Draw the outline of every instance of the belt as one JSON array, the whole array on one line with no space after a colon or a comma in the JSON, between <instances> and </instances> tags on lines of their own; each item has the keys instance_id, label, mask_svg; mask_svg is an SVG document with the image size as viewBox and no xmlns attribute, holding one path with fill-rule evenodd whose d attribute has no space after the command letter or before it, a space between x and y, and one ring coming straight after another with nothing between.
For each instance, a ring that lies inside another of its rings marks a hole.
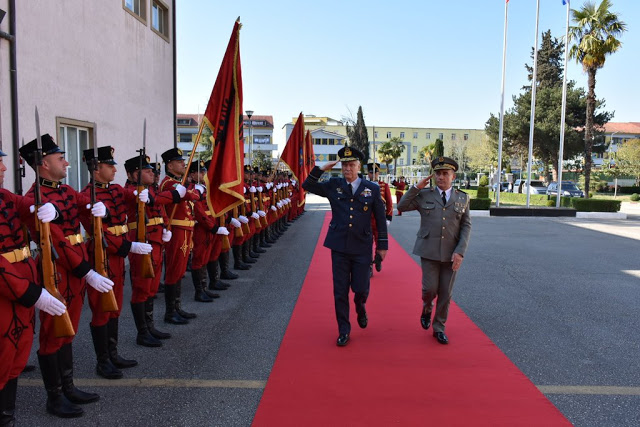
<instances>
[{"instance_id":1,"label":"belt","mask_svg":"<svg viewBox=\"0 0 640 427\"><path fill-rule=\"evenodd\" d=\"M113 226L106 229L111 233L116 236L119 236L128 232L128 227L125 223L124 225L121 225Z\"/></svg>"},{"instance_id":2,"label":"belt","mask_svg":"<svg viewBox=\"0 0 640 427\"><path fill-rule=\"evenodd\" d=\"M25 247L4 253L0 254L11 263L20 262L27 258L31 256L30 248L26 246Z\"/></svg>"},{"instance_id":3,"label":"belt","mask_svg":"<svg viewBox=\"0 0 640 427\"><path fill-rule=\"evenodd\" d=\"M82 235L80 234L76 234L72 235L65 236L65 237L73 246L78 245L83 242L84 242L84 239Z\"/></svg>"},{"instance_id":4,"label":"belt","mask_svg":"<svg viewBox=\"0 0 640 427\"><path fill-rule=\"evenodd\" d=\"M194 227L195 223L195 221L185 220L177 220L173 219L175 220L171 220L170 224L173 225L187 227Z\"/></svg>"},{"instance_id":5,"label":"belt","mask_svg":"<svg viewBox=\"0 0 640 427\"><path fill-rule=\"evenodd\" d=\"M154 217L154 218L149 219L146 225L149 226L157 225L165 223L162 217ZM137 223L133 222L128 224L128 228L129 230L133 230L137 229Z\"/></svg>"}]
</instances>

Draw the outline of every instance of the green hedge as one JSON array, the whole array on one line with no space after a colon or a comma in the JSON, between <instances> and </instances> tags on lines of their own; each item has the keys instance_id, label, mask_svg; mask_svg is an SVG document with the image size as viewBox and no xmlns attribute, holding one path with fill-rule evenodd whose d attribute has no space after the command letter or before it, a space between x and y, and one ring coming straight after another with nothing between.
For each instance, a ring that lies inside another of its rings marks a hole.
<instances>
[{"instance_id":1,"label":"green hedge","mask_svg":"<svg viewBox=\"0 0 640 427\"><path fill-rule=\"evenodd\" d=\"M526 194L518 193L500 192L500 203L512 203L526 205ZM532 194L530 197L530 205L537 206L547 206L547 196L543 195Z\"/></svg>"},{"instance_id":2,"label":"green hedge","mask_svg":"<svg viewBox=\"0 0 640 427\"><path fill-rule=\"evenodd\" d=\"M477 198L481 199L488 198L489 188L486 186L479 186L477 192Z\"/></svg>"},{"instance_id":3,"label":"green hedge","mask_svg":"<svg viewBox=\"0 0 640 427\"><path fill-rule=\"evenodd\" d=\"M571 202L572 206L578 211L585 212L619 212L621 205L621 200L592 199L572 198Z\"/></svg>"},{"instance_id":4,"label":"green hedge","mask_svg":"<svg viewBox=\"0 0 640 427\"><path fill-rule=\"evenodd\" d=\"M572 207L571 202L573 198L569 197L566 197L562 196L560 202L560 207L565 207L567 208ZM554 196L548 196L548 201L547 206L554 207L556 206L556 202L557 198L554 194Z\"/></svg>"},{"instance_id":5,"label":"green hedge","mask_svg":"<svg viewBox=\"0 0 640 427\"><path fill-rule=\"evenodd\" d=\"M621 186L618 192L622 194L627 194L640 193L640 187L636 186L631 186L625 187L627 186Z\"/></svg>"},{"instance_id":6,"label":"green hedge","mask_svg":"<svg viewBox=\"0 0 640 427\"><path fill-rule=\"evenodd\" d=\"M470 199L469 209L472 210L488 210L490 207L492 200L488 198L472 198L474 199Z\"/></svg>"}]
</instances>

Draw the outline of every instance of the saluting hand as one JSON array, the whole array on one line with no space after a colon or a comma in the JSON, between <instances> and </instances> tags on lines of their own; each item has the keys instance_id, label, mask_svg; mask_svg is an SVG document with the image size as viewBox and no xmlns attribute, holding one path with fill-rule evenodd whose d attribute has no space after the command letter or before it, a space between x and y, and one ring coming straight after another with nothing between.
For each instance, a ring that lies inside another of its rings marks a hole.
<instances>
[{"instance_id":1,"label":"saluting hand","mask_svg":"<svg viewBox=\"0 0 640 427\"><path fill-rule=\"evenodd\" d=\"M433 174L430 174L430 175L426 177L419 181L416 185L416 187L420 189L424 189L428 184L433 176Z\"/></svg>"},{"instance_id":2,"label":"saluting hand","mask_svg":"<svg viewBox=\"0 0 640 427\"><path fill-rule=\"evenodd\" d=\"M457 253L453 253L451 261L452 261L452 270L454 271L458 271L461 265L463 260L463 256Z\"/></svg>"},{"instance_id":3,"label":"saluting hand","mask_svg":"<svg viewBox=\"0 0 640 427\"><path fill-rule=\"evenodd\" d=\"M338 160L334 161L332 161L328 162L321 167L319 168L323 171L327 171L329 170L338 163Z\"/></svg>"}]
</instances>

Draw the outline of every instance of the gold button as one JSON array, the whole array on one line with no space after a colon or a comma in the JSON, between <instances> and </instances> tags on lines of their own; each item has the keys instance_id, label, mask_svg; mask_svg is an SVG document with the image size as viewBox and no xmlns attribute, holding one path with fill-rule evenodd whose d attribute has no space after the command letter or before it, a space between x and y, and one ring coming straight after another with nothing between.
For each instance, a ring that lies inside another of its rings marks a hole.
<instances>
[{"instance_id":1,"label":"gold button","mask_svg":"<svg viewBox=\"0 0 640 427\"><path fill-rule=\"evenodd\" d=\"M442 236L442 239L444 239L444 236Z\"/></svg>"},{"instance_id":2,"label":"gold button","mask_svg":"<svg viewBox=\"0 0 640 427\"><path fill-rule=\"evenodd\" d=\"M350 218L353 218L352 214L351 216L350 214Z\"/></svg>"},{"instance_id":3,"label":"gold button","mask_svg":"<svg viewBox=\"0 0 640 427\"><path fill-rule=\"evenodd\" d=\"M352 203L354 199L353 198L349 200L351 201Z\"/></svg>"},{"instance_id":4,"label":"gold button","mask_svg":"<svg viewBox=\"0 0 640 427\"><path fill-rule=\"evenodd\" d=\"M352 227L353 224L352 225L350 222L349 227Z\"/></svg>"},{"instance_id":5,"label":"gold button","mask_svg":"<svg viewBox=\"0 0 640 427\"><path fill-rule=\"evenodd\" d=\"M443 216L443 220L446 220L445 216L444 218Z\"/></svg>"},{"instance_id":6,"label":"gold button","mask_svg":"<svg viewBox=\"0 0 640 427\"><path fill-rule=\"evenodd\" d=\"M351 207L350 210L353 210L353 207Z\"/></svg>"},{"instance_id":7,"label":"gold button","mask_svg":"<svg viewBox=\"0 0 640 427\"><path fill-rule=\"evenodd\" d=\"M444 231L445 227L445 226L443 226L442 228Z\"/></svg>"}]
</instances>

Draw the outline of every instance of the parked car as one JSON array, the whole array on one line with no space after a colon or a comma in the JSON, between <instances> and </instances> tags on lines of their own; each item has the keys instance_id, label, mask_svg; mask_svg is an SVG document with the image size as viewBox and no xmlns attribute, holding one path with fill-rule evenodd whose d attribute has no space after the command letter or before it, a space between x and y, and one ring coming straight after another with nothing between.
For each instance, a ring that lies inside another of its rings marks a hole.
<instances>
[{"instance_id":1,"label":"parked car","mask_svg":"<svg viewBox=\"0 0 640 427\"><path fill-rule=\"evenodd\" d=\"M562 196L569 197L584 197L584 191L580 190L574 182L570 181L562 181L561 192L562 190ZM556 196L558 188L558 182L551 182L547 188L547 195Z\"/></svg>"},{"instance_id":2,"label":"parked car","mask_svg":"<svg viewBox=\"0 0 640 427\"><path fill-rule=\"evenodd\" d=\"M508 192L509 190L509 182L501 182L500 185L500 192ZM492 187L492 189L495 193L497 187L497 183L494 183Z\"/></svg>"},{"instance_id":3,"label":"parked car","mask_svg":"<svg viewBox=\"0 0 640 427\"><path fill-rule=\"evenodd\" d=\"M547 194L547 187L545 186L543 181L539 180L531 180L530 182L531 186L530 190L530 194L543 194L541 195ZM522 188L521 192L523 193L527 193L527 184L526 180L525 180L522 186Z\"/></svg>"}]
</instances>

